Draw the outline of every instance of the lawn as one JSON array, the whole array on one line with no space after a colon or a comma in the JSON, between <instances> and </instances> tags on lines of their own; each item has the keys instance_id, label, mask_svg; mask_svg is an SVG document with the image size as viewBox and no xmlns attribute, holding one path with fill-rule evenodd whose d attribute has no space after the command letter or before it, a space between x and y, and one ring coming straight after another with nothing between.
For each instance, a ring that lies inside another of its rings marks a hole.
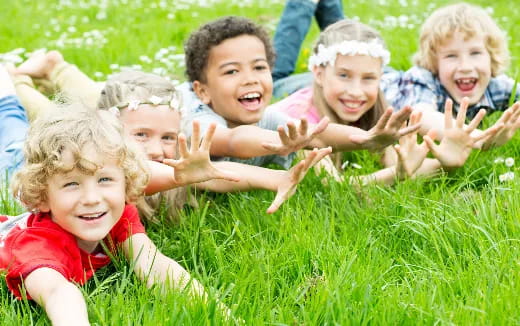
<instances>
[{"instance_id":1,"label":"lawn","mask_svg":"<svg viewBox=\"0 0 520 326\"><path fill-rule=\"evenodd\" d=\"M520 162L520 139L516 136L509 144L491 151L474 152L464 167L454 172L430 178L402 182L393 187L367 186L359 194L348 185L333 182L323 185L320 176L310 175L300 185L296 194L273 216L264 213L274 195L263 191L221 195L198 193L200 209L186 209L180 225L164 223L147 225L149 235L163 252L177 260L202 282L214 298L220 297L245 324L301 325L398 324L520 324L520 242L518 166ZM57 49L95 80L105 80L110 74L129 67L167 76L175 81L183 82L183 40L201 24L224 15L249 16L273 33L285 2L281 0L111 0L3 0L0 6L0 59L16 63L38 48ZM133 276L127 263L115 256L115 264L101 271L83 290L88 304L91 323L100 325L232 324L219 314L213 298L207 303L191 300L186 293L172 292L162 295L158 289L148 290ZM434 9L451 2L418 0L344 1L345 13L380 30L392 53L391 67L406 69L416 48L420 24ZM47 325L50 321L36 304L14 300L0 280L0 325ZM520 51L520 41L515 39L520 23L515 14L520 8L516 1L473 1L487 8L509 36L512 64L508 74L516 77ZM345 158L362 166L348 170L349 174L370 173L381 167L375 156L365 152L349 153ZM310 48L319 31L314 24L297 67L303 72ZM7 200L4 191L0 203L0 212L11 214L21 212L22 208ZM514 171L516 179L500 182L500 175ZM506 166L502 159L515 158L518 164ZM486 126L500 116L495 114L485 119Z\"/></svg>"}]
</instances>

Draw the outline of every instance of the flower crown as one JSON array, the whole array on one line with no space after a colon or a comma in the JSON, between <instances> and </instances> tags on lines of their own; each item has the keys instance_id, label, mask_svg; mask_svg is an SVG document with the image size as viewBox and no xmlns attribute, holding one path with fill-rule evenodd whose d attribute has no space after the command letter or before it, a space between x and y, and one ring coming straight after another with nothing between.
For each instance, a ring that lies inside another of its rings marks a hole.
<instances>
[{"instance_id":1,"label":"flower crown","mask_svg":"<svg viewBox=\"0 0 520 326\"><path fill-rule=\"evenodd\" d=\"M317 53L313 55L309 58L309 68L311 71L314 66L326 65L329 64L334 65L336 58L338 54L354 56L352 55L367 55L376 58L381 58L383 67L390 62L390 52L379 42L375 38L369 42L365 42L354 40L343 41L343 42L326 47L322 43L318 47Z\"/></svg>"},{"instance_id":2,"label":"flower crown","mask_svg":"<svg viewBox=\"0 0 520 326\"><path fill-rule=\"evenodd\" d=\"M176 110L180 110L181 106L181 101L178 92L173 92L170 99L165 99L161 97L153 95L145 101L134 100L110 107L108 110L110 112L117 116L121 115L120 114L120 109L126 108L129 110L137 110L140 105L144 104L148 104L156 106L161 105L168 105L171 109Z\"/></svg>"}]
</instances>

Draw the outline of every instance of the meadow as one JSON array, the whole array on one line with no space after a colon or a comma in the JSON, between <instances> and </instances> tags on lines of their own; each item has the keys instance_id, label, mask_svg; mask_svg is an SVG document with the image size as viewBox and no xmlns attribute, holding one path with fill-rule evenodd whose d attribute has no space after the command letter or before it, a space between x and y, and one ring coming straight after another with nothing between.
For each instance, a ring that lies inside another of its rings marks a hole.
<instances>
[{"instance_id":1,"label":"meadow","mask_svg":"<svg viewBox=\"0 0 520 326\"><path fill-rule=\"evenodd\" d=\"M219 297L245 325L364 325L368 324L441 325L520 324L520 210L519 191L520 140L518 135L506 145L490 151L473 153L463 168L428 179L407 180L394 186L367 186L357 193L349 185L330 181L324 186L320 176L308 175L294 196L274 215L264 213L274 195L264 191L219 195L197 192L200 208L185 210L180 224L147 224L148 232L161 251L177 260L203 283L212 297L207 304L190 298L186 293L172 291L163 296L158 289L148 290L131 272L131 267L118 257L83 288L92 325L205 325L234 324L218 312L214 298ZM273 33L284 5L282 0L5 0L0 3L0 61L18 63L38 48L56 49L95 80L105 80L110 74L129 68L162 74L176 82L183 82L183 43L191 31L206 22L224 15L239 15L251 18ZM368 0L364 1L344 1L345 14L369 24L380 30L392 53L391 66L397 69L409 68L416 48L420 24L434 9L452 2L436 0ZM0 325L48 325L49 321L40 307L32 302L14 300L2 279L0 283ZM519 2L499 0L493 1L471 1L487 8L508 36L512 60L508 74L516 78L520 52L520 41L516 37L520 22L514 14L520 9ZM349 153L345 158L361 167L348 169L346 174L365 174L381 167L375 155L365 152ZM302 50L297 71L305 71L307 56L319 29L314 24ZM23 208L8 200L5 188L1 193L0 212L10 214L22 212ZM483 122L487 126L500 116L494 113Z\"/></svg>"}]
</instances>

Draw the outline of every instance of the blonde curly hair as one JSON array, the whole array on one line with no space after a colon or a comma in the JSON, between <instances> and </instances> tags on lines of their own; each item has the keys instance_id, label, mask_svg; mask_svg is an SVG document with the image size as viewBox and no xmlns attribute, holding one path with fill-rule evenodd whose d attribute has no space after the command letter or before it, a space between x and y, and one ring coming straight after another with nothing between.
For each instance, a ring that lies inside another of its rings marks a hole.
<instances>
[{"instance_id":1,"label":"blonde curly hair","mask_svg":"<svg viewBox=\"0 0 520 326\"><path fill-rule=\"evenodd\" d=\"M505 34L487 12L483 8L465 3L460 3L440 8L433 12L427 19L421 27L419 48L413 59L415 64L428 70L434 74L438 74L437 59L437 51L438 47L451 37L456 32L460 32L464 34L465 40L476 36L483 37L487 51L489 52L491 60L491 71L493 78L505 71L510 61L510 57Z\"/></svg>"},{"instance_id":2,"label":"blonde curly hair","mask_svg":"<svg viewBox=\"0 0 520 326\"><path fill-rule=\"evenodd\" d=\"M30 210L34 210L47 200L48 179L58 173L66 173L76 168L86 173L94 173L101 166L83 157L82 153L85 146L93 146L98 155L111 159L115 159L123 170L125 177L126 201L131 202L136 202L142 197L144 189L149 181L149 174L143 159L129 142L125 140L120 123L115 116L106 111L100 111L88 108L79 102L54 109L48 114L37 119L30 127L24 147L25 165L14 175L11 187L15 196ZM71 153L75 162L72 166L64 163L64 155Z\"/></svg>"}]
</instances>

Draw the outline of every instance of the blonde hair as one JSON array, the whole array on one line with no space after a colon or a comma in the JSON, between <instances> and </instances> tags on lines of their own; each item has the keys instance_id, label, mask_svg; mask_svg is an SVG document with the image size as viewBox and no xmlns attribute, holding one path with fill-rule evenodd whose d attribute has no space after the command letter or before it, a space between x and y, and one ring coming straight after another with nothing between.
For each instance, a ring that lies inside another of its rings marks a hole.
<instances>
[{"instance_id":1,"label":"blonde hair","mask_svg":"<svg viewBox=\"0 0 520 326\"><path fill-rule=\"evenodd\" d=\"M149 178L145 163L136 150L125 140L120 123L114 116L107 112L94 110L79 103L73 103L56 109L36 120L30 127L24 147L25 165L13 176L12 187L14 195L32 211L48 200L47 193L48 179L58 173L66 173L76 168L85 173L93 173L101 167L97 164L83 157L83 149L87 146L93 146L98 155L108 158L117 160L118 164L123 170L125 177L125 188L126 200L130 202L136 202L142 195ZM73 166L64 164L64 153L72 154L74 161Z\"/></svg>"},{"instance_id":2,"label":"blonde hair","mask_svg":"<svg viewBox=\"0 0 520 326\"><path fill-rule=\"evenodd\" d=\"M173 96L177 96L180 101L181 97L176 90L174 85L166 79L158 75L137 71L125 71L114 75L107 81L98 101L98 108L102 110L106 110L112 107L122 107L132 101L147 102L153 96L160 97L166 103L170 101ZM158 221L155 215L159 214L159 209L162 207L167 218L174 222L178 222L180 211L186 203L196 206L188 187L181 187L144 197L137 204L141 217L154 222Z\"/></svg>"},{"instance_id":3,"label":"blonde hair","mask_svg":"<svg viewBox=\"0 0 520 326\"><path fill-rule=\"evenodd\" d=\"M454 32L460 32L464 34L464 38L467 39L477 36L482 36L487 50L491 59L491 73L494 78L507 68L510 58L505 35L488 13L483 8L465 3L460 3L440 8L433 12L424 23L421 28L419 49L413 59L415 64L428 70L434 74L438 74L437 57L437 51L438 47L451 37Z\"/></svg>"},{"instance_id":4,"label":"blonde hair","mask_svg":"<svg viewBox=\"0 0 520 326\"><path fill-rule=\"evenodd\" d=\"M328 47L341 42L355 40L365 42L369 42L376 40L386 48L385 42L377 31L370 27L362 23L348 19L343 19L327 27L320 35L313 49L314 54L318 54L318 49L320 45ZM368 110L354 125L362 129L367 130L371 128L375 125L386 109L387 105L383 92L379 89L374 107ZM314 103L320 115L329 117L330 121L334 123L341 123L341 120L335 112L326 101L324 97L322 87L318 85L316 81L313 82L313 97ZM337 168L340 169L341 163L341 154L333 154L333 159Z\"/></svg>"}]
</instances>

